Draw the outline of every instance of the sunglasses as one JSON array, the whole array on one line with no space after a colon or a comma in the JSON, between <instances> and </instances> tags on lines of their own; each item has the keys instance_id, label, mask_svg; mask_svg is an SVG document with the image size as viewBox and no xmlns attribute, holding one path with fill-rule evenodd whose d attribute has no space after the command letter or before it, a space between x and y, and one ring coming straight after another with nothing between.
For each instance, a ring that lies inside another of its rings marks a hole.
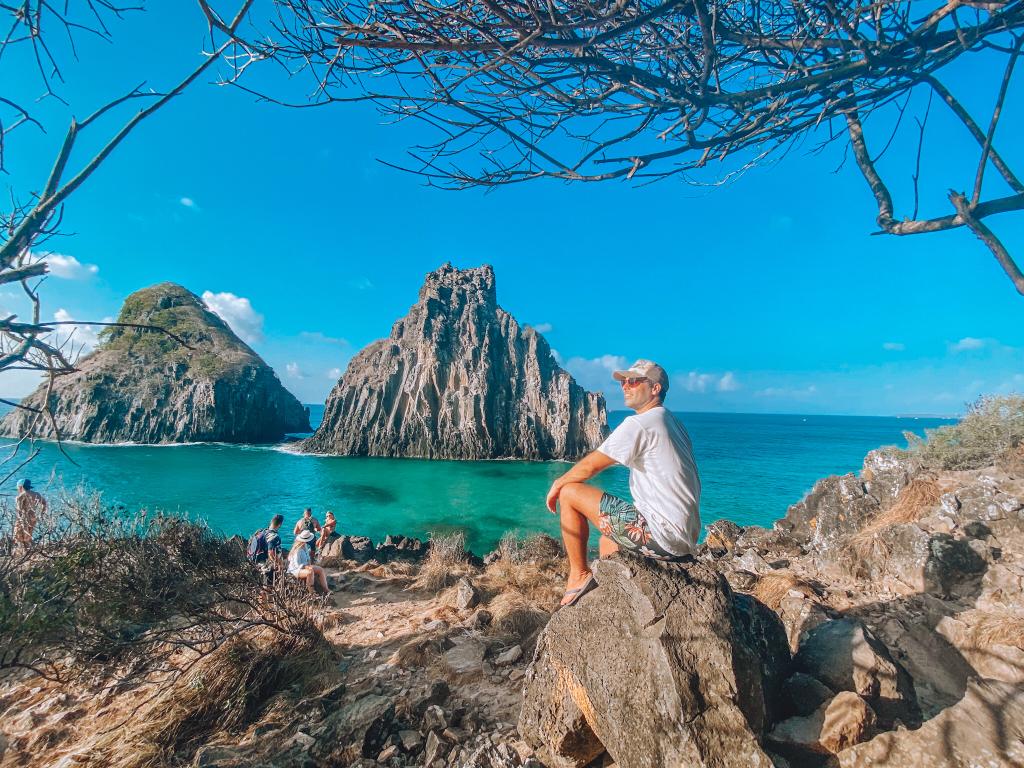
<instances>
[{"instance_id":1,"label":"sunglasses","mask_svg":"<svg viewBox=\"0 0 1024 768\"><path fill-rule=\"evenodd\" d=\"M628 386L632 387L650 381L647 377L628 377L621 380L621 384L624 386Z\"/></svg>"}]
</instances>

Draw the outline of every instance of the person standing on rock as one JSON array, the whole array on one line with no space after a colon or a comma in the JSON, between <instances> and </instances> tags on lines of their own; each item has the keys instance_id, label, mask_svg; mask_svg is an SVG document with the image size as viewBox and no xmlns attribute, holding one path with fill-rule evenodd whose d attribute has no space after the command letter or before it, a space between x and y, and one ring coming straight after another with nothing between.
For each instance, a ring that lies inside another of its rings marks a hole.
<instances>
[{"instance_id":1,"label":"person standing on rock","mask_svg":"<svg viewBox=\"0 0 1024 768\"><path fill-rule=\"evenodd\" d=\"M14 542L17 549L24 551L30 547L39 517L47 511L47 503L44 497L33 489L30 479L23 479L18 484L18 489L15 503L16 513L14 528Z\"/></svg>"},{"instance_id":2,"label":"person standing on rock","mask_svg":"<svg viewBox=\"0 0 1024 768\"><path fill-rule=\"evenodd\" d=\"M701 486L689 436L681 422L663 405L669 386L668 376L662 367L648 360L637 360L628 370L614 371L613 376L621 385L626 406L635 411L599 446L554 482L545 501L552 514L560 507L561 531L569 561L569 577L561 606L571 605L596 585L587 560L587 546L591 523L600 530L599 554L603 557L621 549L637 555L665 561L681 560L693 553L700 530L699 503ZM616 463L630 468L630 490L634 503L618 498L584 482Z\"/></svg>"}]
</instances>

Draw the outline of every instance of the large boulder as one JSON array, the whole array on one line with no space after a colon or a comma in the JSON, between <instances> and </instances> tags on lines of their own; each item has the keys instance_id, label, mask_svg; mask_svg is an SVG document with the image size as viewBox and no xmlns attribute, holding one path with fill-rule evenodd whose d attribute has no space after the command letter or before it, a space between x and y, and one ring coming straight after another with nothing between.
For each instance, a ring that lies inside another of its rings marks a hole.
<instances>
[{"instance_id":1,"label":"large boulder","mask_svg":"<svg viewBox=\"0 0 1024 768\"><path fill-rule=\"evenodd\" d=\"M58 437L92 443L143 443L150 444L196 442L258 443L279 441L286 433L310 432L308 412L282 384L272 369L196 296L178 284L164 283L132 293L124 302L117 322L153 328L113 327L104 332L101 346L77 362L75 372L57 379L51 394L45 384L22 401L29 408L42 408L48 395L55 419L35 421L31 410L15 409L0 422L0 434L18 437L32 433L44 438Z\"/></svg>"},{"instance_id":2,"label":"large boulder","mask_svg":"<svg viewBox=\"0 0 1024 768\"><path fill-rule=\"evenodd\" d=\"M824 622L808 633L794 659L794 665L798 670L819 680L835 691L852 691L867 700L883 725L890 728L897 719L908 726L920 723L921 716L912 681L905 669L893 659L888 650L861 622L854 619L844 618Z\"/></svg>"},{"instance_id":3,"label":"large boulder","mask_svg":"<svg viewBox=\"0 0 1024 768\"><path fill-rule=\"evenodd\" d=\"M894 502L902 489L909 484L913 477L920 469L919 464L906 452L892 447L888 447L870 451L865 457L860 475L867 492L879 501L883 507Z\"/></svg>"},{"instance_id":4,"label":"large boulder","mask_svg":"<svg viewBox=\"0 0 1024 768\"><path fill-rule=\"evenodd\" d=\"M788 509L786 516L775 524L777 529L788 534L798 542L807 545L822 560L831 560L837 552L840 544L849 536L861 530L868 521L877 515L882 508L878 499L869 493L864 481L852 474L840 476L830 476L819 480L802 500Z\"/></svg>"},{"instance_id":5,"label":"large boulder","mask_svg":"<svg viewBox=\"0 0 1024 768\"><path fill-rule=\"evenodd\" d=\"M665 766L767 768L772 764L758 743L779 680L764 671L765 659L789 666L784 631L750 601L737 604L725 579L710 566L698 563L666 564L645 560L612 558L598 561L593 570L600 586L574 606L556 612L540 637L526 680L518 730L538 751L539 759L552 768L584 766L606 750L619 768L661 768Z\"/></svg>"},{"instance_id":6,"label":"large boulder","mask_svg":"<svg viewBox=\"0 0 1024 768\"><path fill-rule=\"evenodd\" d=\"M372 343L354 356L327 400L323 419L315 434L300 447L309 453L461 459L518 458L525 459L576 459L596 447L607 433L606 406L602 394L585 391L557 362L546 340L533 328L521 325L497 304L494 272L489 265L461 271L447 264L428 275L409 314L394 323L389 337Z\"/></svg>"},{"instance_id":7,"label":"large boulder","mask_svg":"<svg viewBox=\"0 0 1024 768\"><path fill-rule=\"evenodd\" d=\"M901 730L884 733L867 742L841 751L838 755L839 768L873 768L877 766L898 766L902 768L1018 768L1024 764L1024 686L989 680L975 679L970 682L964 698L925 723L922 727L914 731Z\"/></svg>"}]
</instances>

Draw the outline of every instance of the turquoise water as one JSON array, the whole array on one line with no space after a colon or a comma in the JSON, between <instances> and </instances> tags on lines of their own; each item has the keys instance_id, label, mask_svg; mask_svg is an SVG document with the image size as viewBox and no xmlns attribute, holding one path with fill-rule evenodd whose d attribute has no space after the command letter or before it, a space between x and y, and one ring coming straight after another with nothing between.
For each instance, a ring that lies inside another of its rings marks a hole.
<instances>
[{"instance_id":1,"label":"turquoise water","mask_svg":"<svg viewBox=\"0 0 1024 768\"><path fill-rule=\"evenodd\" d=\"M369 536L377 541L390 532L422 537L432 533L463 529L471 548L480 554L492 548L505 531L558 533L557 519L546 511L544 499L551 482L569 466L559 462L463 462L291 455L277 447L210 444L166 447L65 445L70 462L52 444L40 443L41 453L19 476L29 476L45 495L81 485L100 491L108 502L198 516L223 533L246 535L280 511L292 523L308 504L320 519L327 508L339 515L339 532ZM702 518L705 525L721 517L746 524L771 525L822 476L858 470L867 451L885 444L905 445L903 430L920 433L950 420L903 418L679 413L691 435L703 483ZM597 478L597 485L614 494L628 496L628 474L622 467L613 467ZM0 487L3 495L14 493L15 478ZM610 414L611 426L618 425L628 412ZM314 422L322 416L323 406L310 406Z\"/></svg>"}]
</instances>

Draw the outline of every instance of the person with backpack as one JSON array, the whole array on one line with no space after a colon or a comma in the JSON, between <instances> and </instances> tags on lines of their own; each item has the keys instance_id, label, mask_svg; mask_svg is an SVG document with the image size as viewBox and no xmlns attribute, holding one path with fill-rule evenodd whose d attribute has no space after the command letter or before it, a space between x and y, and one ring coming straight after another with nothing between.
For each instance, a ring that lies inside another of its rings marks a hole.
<instances>
[{"instance_id":1,"label":"person with backpack","mask_svg":"<svg viewBox=\"0 0 1024 768\"><path fill-rule=\"evenodd\" d=\"M284 569L284 559L282 553L282 545L279 529L284 521L283 515L277 514L272 519L269 528L259 530L250 537L247 549L247 556L249 560L260 568L265 584L272 585L275 581L276 575Z\"/></svg>"}]
</instances>

